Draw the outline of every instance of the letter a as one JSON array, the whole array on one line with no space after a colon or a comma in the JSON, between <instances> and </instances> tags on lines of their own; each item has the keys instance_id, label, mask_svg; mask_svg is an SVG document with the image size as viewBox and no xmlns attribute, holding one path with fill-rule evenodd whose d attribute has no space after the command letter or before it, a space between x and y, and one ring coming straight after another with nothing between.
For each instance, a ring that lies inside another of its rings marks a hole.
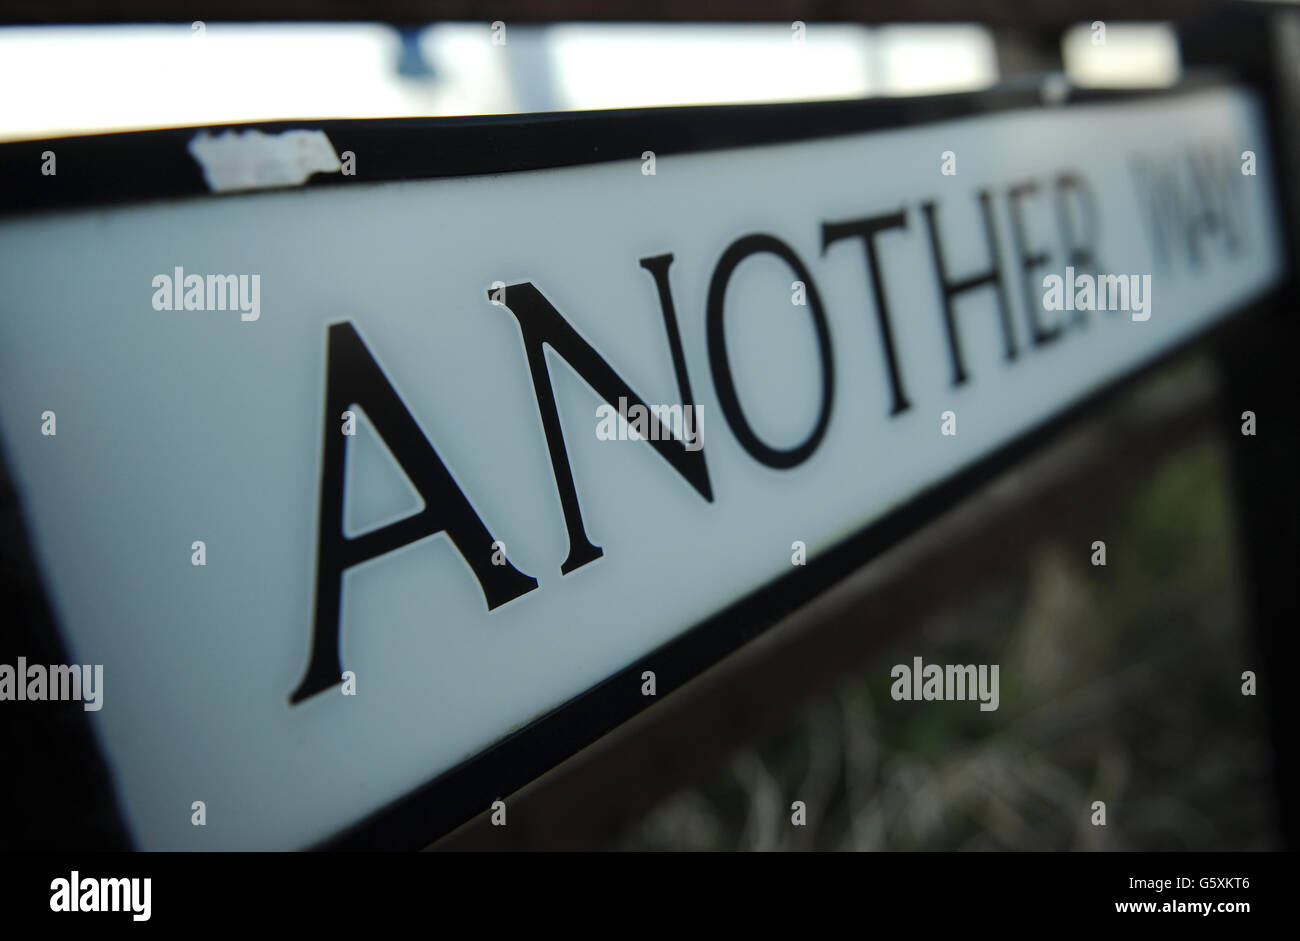
<instances>
[{"instance_id":1,"label":"letter a","mask_svg":"<svg viewBox=\"0 0 1300 941\"><path fill-rule=\"evenodd\" d=\"M342 682L341 648L342 576L352 567L435 534L445 533L475 575L490 611L536 588L537 581L511 565L493 566L483 548L496 542L350 322L341 322L329 327L322 456L313 641L306 673L289 700L293 705ZM350 438L337 433L336 417L353 405L361 407L426 504L422 511L351 539L343 532L345 450Z\"/></svg>"}]
</instances>

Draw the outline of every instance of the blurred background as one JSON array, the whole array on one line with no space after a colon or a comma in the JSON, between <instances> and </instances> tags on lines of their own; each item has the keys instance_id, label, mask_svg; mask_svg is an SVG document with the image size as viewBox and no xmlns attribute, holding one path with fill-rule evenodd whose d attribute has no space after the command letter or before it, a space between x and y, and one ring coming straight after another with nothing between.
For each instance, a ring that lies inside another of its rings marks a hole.
<instances>
[{"instance_id":1,"label":"blurred background","mask_svg":"<svg viewBox=\"0 0 1300 941\"><path fill-rule=\"evenodd\" d=\"M16 26L0 29L0 87L11 89L0 112L0 139L18 139L130 129L283 119L463 115L912 95L979 90L1000 81L999 40L989 26L966 23L922 23L872 26L844 23L689 24L476 22L397 27L365 23L238 23L197 21L170 25ZM1076 23L1061 35L1059 50L1066 76L1077 85L1169 85L1181 74L1177 38L1169 24L1116 21L1106 24L1105 45L1094 44L1089 23ZM1024 38L1017 62L1039 57L1034 42Z\"/></svg>"},{"instance_id":2,"label":"blurred background","mask_svg":"<svg viewBox=\"0 0 1300 941\"><path fill-rule=\"evenodd\" d=\"M1091 528L1112 536L1106 546L1123 560L1101 570L1089 564L1087 531L1048 530L1009 553L1003 569L918 623L915 632L800 708L787 724L745 746L701 781L678 791L630 826L617 845L638 849L1011 850L1280 850L1268 731L1256 702L1240 695L1240 673L1255 661L1242 609L1223 446L1201 436L1166 455L1119 504L1099 507ZM923 709L889 698L889 667L919 655L926 663L1002 663L1002 699L993 724L966 703L937 703ZM792 798L815 808L806 830L781 824ZM1092 825L1092 801L1107 803L1106 827Z\"/></svg>"}]
</instances>

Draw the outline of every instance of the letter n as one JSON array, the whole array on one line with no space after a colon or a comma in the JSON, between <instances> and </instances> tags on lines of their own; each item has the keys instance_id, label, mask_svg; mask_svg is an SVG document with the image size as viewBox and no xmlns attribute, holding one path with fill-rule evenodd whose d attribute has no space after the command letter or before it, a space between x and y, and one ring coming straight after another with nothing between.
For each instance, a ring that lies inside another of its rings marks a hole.
<instances>
[{"instance_id":1,"label":"letter n","mask_svg":"<svg viewBox=\"0 0 1300 941\"><path fill-rule=\"evenodd\" d=\"M590 542L585 530L543 346L550 346L606 403L627 409L621 413L624 420L637 405L649 416L648 444L709 503L713 498L702 446L692 452L659 421L657 410L649 408L595 350L589 345L530 281L507 286L503 303L519 323L571 548L560 570L564 575L603 556L603 550ZM655 280L659 293L671 354L683 404L694 407L667 277L672 255L662 255L640 261Z\"/></svg>"},{"instance_id":2,"label":"letter n","mask_svg":"<svg viewBox=\"0 0 1300 941\"><path fill-rule=\"evenodd\" d=\"M342 682L341 641L341 603L343 575L349 568L444 531L478 580L490 611L538 587L536 579L526 575L507 562L504 566L491 564L491 546L496 542L350 322L342 322L329 327L321 478L313 646L306 674L290 699L292 705ZM425 502L425 509L381 528L350 538L343 533L346 449L353 438L340 434L335 419L343 410L361 407Z\"/></svg>"}]
</instances>

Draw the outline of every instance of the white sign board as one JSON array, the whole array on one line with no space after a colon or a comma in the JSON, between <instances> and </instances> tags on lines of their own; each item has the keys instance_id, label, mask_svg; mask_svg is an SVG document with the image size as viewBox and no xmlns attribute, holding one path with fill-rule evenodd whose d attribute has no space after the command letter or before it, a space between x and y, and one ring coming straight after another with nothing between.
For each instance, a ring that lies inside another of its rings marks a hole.
<instances>
[{"instance_id":1,"label":"white sign board","mask_svg":"<svg viewBox=\"0 0 1300 941\"><path fill-rule=\"evenodd\" d=\"M338 833L662 646L730 604L821 555L935 484L1206 329L1274 285L1283 268L1263 116L1247 92L1224 88L1154 98L1010 111L893 130L727 150L639 159L489 176L326 186L0 219L0 428L68 656L103 668L99 707L89 713L134 839L144 849L303 848ZM205 801L207 826L192 825L192 802Z\"/></svg>"}]
</instances>

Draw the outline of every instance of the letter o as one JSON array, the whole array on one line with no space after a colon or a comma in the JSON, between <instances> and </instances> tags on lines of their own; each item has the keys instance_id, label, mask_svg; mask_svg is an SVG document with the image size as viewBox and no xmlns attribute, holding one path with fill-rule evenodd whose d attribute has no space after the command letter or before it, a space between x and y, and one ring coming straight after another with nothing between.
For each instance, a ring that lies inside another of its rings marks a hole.
<instances>
[{"instance_id":1,"label":"letter o","mask_svg":"<svg viewBox=\"0 0 1300 941\"><path fill-rule=\"evenodd\" d=\"M807 268L789 246L772 236L761 233L741 237L726 249L714 270L707 298L707 342L710 365L723 413L740 443L751 456L767 466L779 469L792 468L804 462L817 448L828 427L833 399L834 371L829 329L818 292ZM760 440L747 421L742 411L727 356L723 320L725 294L735 268L748 256L763 252L775 254L789 265L798 280L805 283L809 310L816 330L823 377L821 410L815 428L801 444L789 449L774 448Z\"/></svg>"}]
</instances>

